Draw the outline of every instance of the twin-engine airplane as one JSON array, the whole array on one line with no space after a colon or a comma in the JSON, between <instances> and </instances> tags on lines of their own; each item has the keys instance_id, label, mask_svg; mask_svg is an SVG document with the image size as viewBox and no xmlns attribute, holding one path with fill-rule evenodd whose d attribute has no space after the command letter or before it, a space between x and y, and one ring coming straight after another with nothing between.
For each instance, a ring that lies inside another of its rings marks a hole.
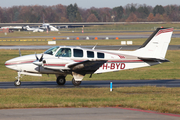
<instances>
[{"instance_id":1,"label":"twin-engine airplane","mask_svg":"<svg viewBox=\"0 0 180 120\"><path fill-rule=\"evenodd\" d=\"M17 79L14 83L16 87L21 85L20 77L23 75L42 76L42 74L55 74L57 78L56 82L59 85L65 85L66 81L65 77L69 74L73 75L72 83L76 86L80 85L82 80L86 74L95 74L99 73L112 72L122 70L137 68L150 66L159 64L164 62L168 62L165 57L171 38L173 32L173 28L158 28L146 41L140 48L134 51L124 51L104 50L86 49L78 47L64 46L56 46L49 49L42 54L28 55L22 56L9 60L5 62L5 66L9 68L17 71L18 75Z\"/></svg>"}]
</instances>

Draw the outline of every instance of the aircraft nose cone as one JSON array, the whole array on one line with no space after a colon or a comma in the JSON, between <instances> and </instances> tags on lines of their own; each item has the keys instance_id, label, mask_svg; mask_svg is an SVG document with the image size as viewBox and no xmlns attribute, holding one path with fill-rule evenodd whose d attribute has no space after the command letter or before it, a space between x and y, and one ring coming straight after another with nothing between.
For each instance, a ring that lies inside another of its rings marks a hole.
<instances>
[{"instance_id":1,"label":"aircraft nose cone","mask_svg":"<svg viewBox=\"0 0 180 120\"><path fill-rule=\"evenodd\" d=\"M8 61L5 62L5 66L8 67L10 64L11 63L9 59Z\"/></svg>"},{"instance_id":2,"label":"aircraft nose cone","mask_svg":"<svg viewBox=\"0 0 180 120\"><path fill-rule=\"evenodd\" d=\"M10 69L17 70L17 68L16 64L14 64L12 60L9 60L5 62L5 66Z\"/></svg>"}]
</instances>

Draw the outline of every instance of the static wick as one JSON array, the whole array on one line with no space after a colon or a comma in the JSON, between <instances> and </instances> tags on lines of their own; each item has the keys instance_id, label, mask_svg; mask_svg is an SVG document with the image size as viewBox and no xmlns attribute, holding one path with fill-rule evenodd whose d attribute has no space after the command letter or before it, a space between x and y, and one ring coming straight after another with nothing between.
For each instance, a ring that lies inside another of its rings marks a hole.
<instances>
[{"instance_id":1,"label":"static wick","mask_svg":"<svg viewBox=\"0 0 180 120\"><path fill-rule=\"evenodd\" d=\"M110 92L112 92L113 91L112 86L112 82L110 82Z\"/></svg>"}]
</instances>

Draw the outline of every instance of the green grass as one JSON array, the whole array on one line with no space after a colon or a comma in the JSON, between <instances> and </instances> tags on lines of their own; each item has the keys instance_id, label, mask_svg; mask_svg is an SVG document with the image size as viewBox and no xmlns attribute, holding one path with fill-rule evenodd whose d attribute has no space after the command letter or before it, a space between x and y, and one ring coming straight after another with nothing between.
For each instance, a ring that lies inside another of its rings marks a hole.
<instances>
[{"instance_id":1,"label":"green grass","mask_svg":"<svg viewBox=\"0 0 180 120\"><path fill-rule=\"evenodd\" d=\"M166 28L167 27L173 27L175 29L180 29L180 27L179 23L145 23L141 24L135 23L136 24L132 23L126 23L124 24L105 25L99 25L87 27L84 28L84 31L132 31L136 30L134 31L150 30L155 30L157 28L162 27ZM65 29L67 31L82 31L82 28L72 28L70 29ZM65 30L63 29L62 29L63 32Z\"/></svg>"},{"instance_id":2,"label":"green grass","mask_svg":"<svg viewBox=\"0 0 180 120\"><path fill-rule=\"evenodd\" d=\"M164 113L173 113L180 114L180 88L175 88L155 87L151 87L147 86L145 87L127 87L115 88L114 87L113 92L109 92L109 88L85 88L57 89L44 88L40 89L41 88L29 89L1 89L0 92L0 109L15 108L30 108L53 107L115 107L113 106L119 107L123 107L136 108L156 111Z\"/></svg>"},{"instance_id":3,"label":"green grass","mask_svg":"<svg viewBox=\"0 0 180 120\"><path fill-rule=\"evenodd\" d=\"M70 36L68 37L75 36L93 36L91 35L96 36L101 35L102 37L102 35L106 36L111 35L125 35L130 34L129 35L133 35L137 34L136 35L144 33L142 34L149 34L153 32L154 30L151 32L130 32L130 33L127 31L128 32L122 31L124 32L119 31L115 32L111 31L105 31L107 32L101 31L96 31L92 32L86 31L83 33L80 31L75 32L69 31L52 32L46 33L47 32L39 33L34 33L25 31L21 31L21 32L16 31L13 33L7 33L7 35L6 35L2 33L0 33L0 37L7 38L11 38L15 39L20 38L29 38L27 37L36 38L43 38L45 37L50 38L52 39L55 35L56 37L67 39L63 37L66 36Z\"/></svg>"}]
</instances>

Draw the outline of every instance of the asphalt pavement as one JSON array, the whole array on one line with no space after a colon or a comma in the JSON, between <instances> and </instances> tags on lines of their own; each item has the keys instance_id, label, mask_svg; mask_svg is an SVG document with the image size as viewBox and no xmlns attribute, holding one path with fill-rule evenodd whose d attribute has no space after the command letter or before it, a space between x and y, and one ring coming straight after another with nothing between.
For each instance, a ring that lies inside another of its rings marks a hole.
<instances>
[{"instance_id":1,"label":"asphalt pavement","mask_svg":"<svg viewBox=\"0 0 180 120\"><path fill-rule=\"evenodd\" d=\"M45 108L25 109L8 109L0 110L0 120L178 120L180 119L180 115L170 114L162 114L157 112L141 110L136 109L120 108L111 108L107 107L109 108Z\"/></svg>"},{"instance_id":2,"label":"asphalt pavement","mask_svg":"<svg viewBox=\"0 0 180 120\"><path fill-rule=\"evenodd\" d=\"M180 87L180 80L176 80L170 79L172 80L110 80L92 81L82 81L81 85L76 87L76 86L73 85L71 81L67 81L65 85L60 86L54 81L46 81L48 82L43 81L33 82L29 82L21 81L21 86L16 87L15 85L14 87L14 82L0 82L0 87L1 89L18 88L97 88L106 87L110 87L110 82L114 83L113 84L113 88L118 87L131 87L148 86L166 87Z\"/></svg>"}]
</instances>

